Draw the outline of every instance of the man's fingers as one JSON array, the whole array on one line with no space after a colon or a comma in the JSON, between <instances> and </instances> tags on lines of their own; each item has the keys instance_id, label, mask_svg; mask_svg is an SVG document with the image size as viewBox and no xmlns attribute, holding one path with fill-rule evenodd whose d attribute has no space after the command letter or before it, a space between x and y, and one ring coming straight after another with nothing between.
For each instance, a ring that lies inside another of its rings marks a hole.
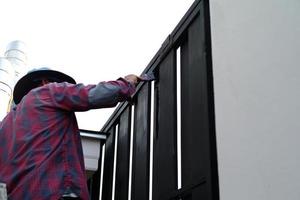
<instances>
[{"instance_id":1,"label":"man's fingers","mask_svg":"<svg viewBox=\"0 0 300 200\"><path fill-rule=\"evenodd\" d=\"M128 81L136 85L141 79L140 77L133 74L131 74L124 77L127 81Z\"/></svg>"}]
</instances>

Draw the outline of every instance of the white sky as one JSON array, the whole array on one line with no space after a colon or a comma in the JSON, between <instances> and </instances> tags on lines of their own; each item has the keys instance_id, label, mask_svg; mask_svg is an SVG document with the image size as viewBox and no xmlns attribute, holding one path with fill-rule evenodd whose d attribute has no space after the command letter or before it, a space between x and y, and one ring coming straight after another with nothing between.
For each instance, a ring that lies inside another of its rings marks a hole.
<instances>
[{"instance_id":1,"label":"white sky","mask_svg":"<svg viewBox=\"0 0 300 200\"><path fill-rule=\"evenodd\" d=\"M14 40L22 40L27 45L28 67L47 66L71 75L76 81L86 84L115 79L131 73L140 74L144 69L158 50L165 39L172 31L192 4L194 0L114 0L83 0L53 0L49 1L33 0L10 0L1 2L0 17L1 21L0 42L0 52L2 56L8 43ZM102 109L87 112L77 115L80 128L92 130L100 130L114 109Z\"/></svg>"}]
</instances>

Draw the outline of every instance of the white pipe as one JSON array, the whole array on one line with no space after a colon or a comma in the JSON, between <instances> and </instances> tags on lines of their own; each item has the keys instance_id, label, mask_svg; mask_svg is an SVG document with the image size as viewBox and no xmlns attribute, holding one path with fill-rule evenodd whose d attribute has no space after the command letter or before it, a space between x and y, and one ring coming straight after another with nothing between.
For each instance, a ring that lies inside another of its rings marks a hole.
<instances>
[{"instance_id":1,"label":"white pipe","mask_svg":"<svg viewBox=\"0 0 300 200\"><path fill-rule=\"evenodd\" d=\"M27 72L27 66L26 45L21 41L17 40L10 42L7 46L6 51L4 55L5 57L0 58L0 103L1 101L0 110L0 121L3 119L11 108L12 104L12 98L13 90L14 86L19 79Z\"/></svg>"},{"instance_id":2,"label":"white pipe","mask_svg":"<svg viewBox=\"0 0 300 200\"><path fill-rule=\"evenodd\" d=\"M16 40L9 43L7 46L5 54L6 59L8 59L11 63L13 66L15 71L14 82L15 84L27 71L27 58L26 51L27 49L25 43L21 42L23 41Z\"/></svg>"},{"instance_id":3,"label":"white pipe","mask_svg":"<svg viewBox=\"0 0 300 200\"><path fill-rule=\"evenodd\" d=\"M9 107L12 96L12 91L14 84L13 79L14 81L14 72L13 68L11 64L8 60L4 58L0 58L0 99L1 103L0 110L0 121L5 117L10 107Z\"/></svg>"}]
</instances>

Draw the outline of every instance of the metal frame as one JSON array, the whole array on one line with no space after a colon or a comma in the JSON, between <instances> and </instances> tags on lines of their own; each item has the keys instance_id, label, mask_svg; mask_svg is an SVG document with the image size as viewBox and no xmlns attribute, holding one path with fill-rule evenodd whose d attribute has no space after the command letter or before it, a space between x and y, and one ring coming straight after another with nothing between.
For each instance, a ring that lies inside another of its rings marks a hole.
<instances>
[{"instance_id":1,"label":"metal frame","mask_svg":"<svg viewBox=\"0 0 300 200\"><path fill-rule=\"evenodd\" d=\"M111 199L112 193L113 162L115 138L115 128L118 123L119 130L117 159L115 194L115 199L128 199L128 188L131 187L130 199L149 199L149 185L150 153L150 144L153 139L153 173L152 198L156 200L175 199L194 200L198 199L213 200L219 200L219 195L216 139L215 132L214 103L211 46L209 4L209 0L196 0L153 58L143 73L152 72L156 75L154 94L155 102L151 105L151 84L146 82L139 84L131 102L126 102L117 107L115 111L103 127L101 132L107 133L102 198L106 200ZM177 120L176 79L176 51L179 46L181 50L181 120ZM182 177L182 187L177 189L177 121L181 121ZM130 146L133 145L132 168L132 177L129 177L129 161ZM131 127L131 105L135 106L134 126ZM154 127L150 127L150 110L154 110ZM130 144L130 134L133 127L133 143ZM154 137L150 138L150 128L152 128ZM94 177L92 182L98 182L100 178ZM99 192L98 195L92 195L92 199L98 199ZM129 178L132 183L129 187ZM95 187L92 191L97 190Z\"/></svg>"}]
</instances>

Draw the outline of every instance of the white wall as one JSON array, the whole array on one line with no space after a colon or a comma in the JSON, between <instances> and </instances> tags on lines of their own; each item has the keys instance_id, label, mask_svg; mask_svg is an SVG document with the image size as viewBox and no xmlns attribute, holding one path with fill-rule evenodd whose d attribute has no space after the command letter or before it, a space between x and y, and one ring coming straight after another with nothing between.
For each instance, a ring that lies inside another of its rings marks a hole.
<instances>
[{"instance_id":1,"label":"white wall","mask_svg":"<svg viewBox=\"0 0 300 200\"><path fill-rule=\"evenodd\" d=\"M296 200L300 199L300 0L254 0L250 1L238 0L210 0L212 35L213 64L215 95L216 126L219 169L220 193L221 200Z\"/></svg>"}]
</instances>

